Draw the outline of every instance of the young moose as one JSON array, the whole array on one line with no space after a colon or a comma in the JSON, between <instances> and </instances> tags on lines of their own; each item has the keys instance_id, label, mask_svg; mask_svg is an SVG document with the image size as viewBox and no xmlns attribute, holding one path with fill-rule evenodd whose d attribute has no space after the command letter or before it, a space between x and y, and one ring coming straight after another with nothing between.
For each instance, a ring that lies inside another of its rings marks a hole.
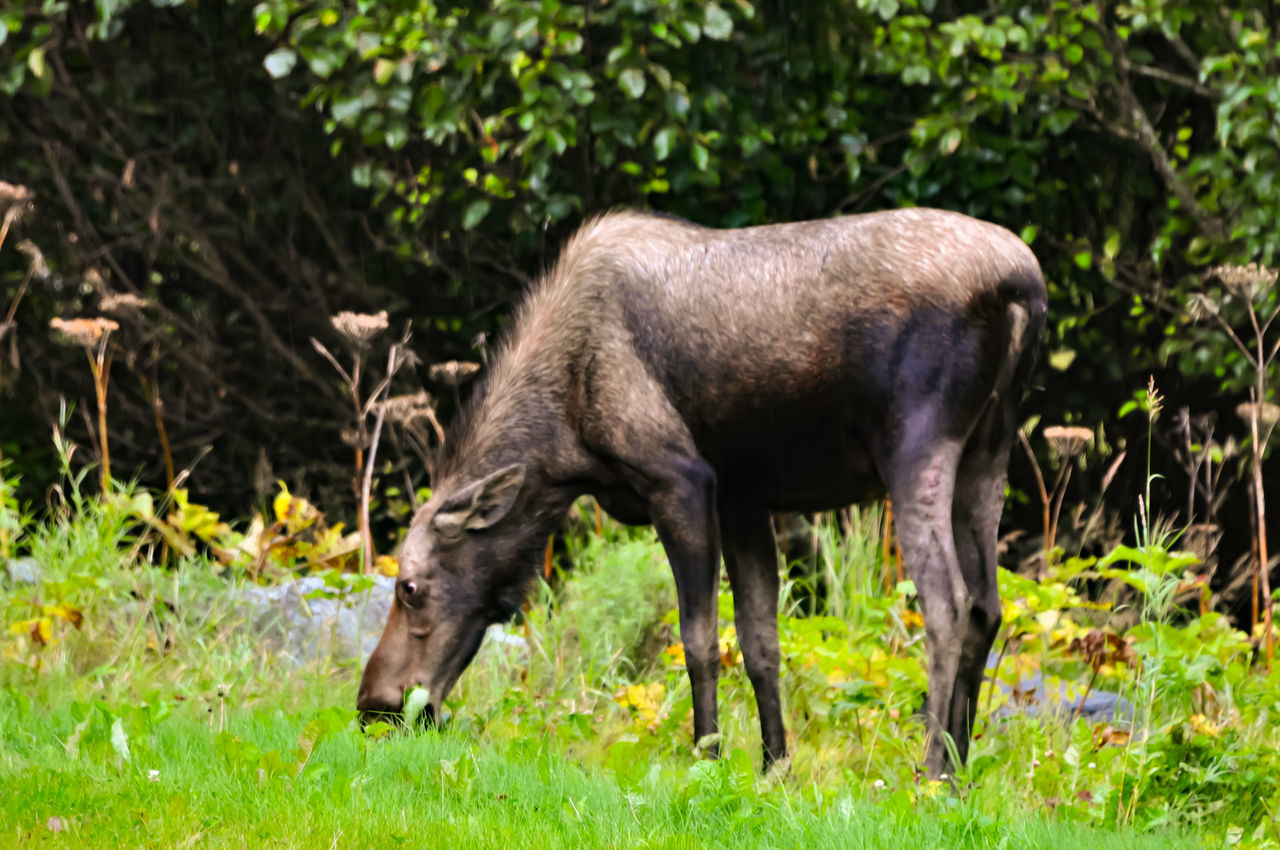
<instances>
[{"instance_id":1,"label":"young moose","mask_svg":"<svg viewBox=\"0 0 1280 850\"><path fill-rule=\"evenodd\" d=\"M444 447L430 501L414 516L403 545L396 594L383 637L364 670L357 704L363 716L398 715L407 687L426 687L430 720L474 655L488 626L513 616L537 570L545 543L575 498L588 493L624 524L654 524L674 573L697 739L717 731L717 598L721 550L734 595L737 632L758 705L766 768L787 753L779 695L778 563L769 512L828 510L887 494L892 497L903 558L921 596L929 652L926 768L935 777L947 769L946 732L964 761L987 656L1001 618L994 555L1015 412L1035 360L1046 309L1045 283L1032 252L1010 231L960 214L911 209L726 231L629 211L601 216L583 227L518 312L512 331Z\"/></svg>"}]
</instances>

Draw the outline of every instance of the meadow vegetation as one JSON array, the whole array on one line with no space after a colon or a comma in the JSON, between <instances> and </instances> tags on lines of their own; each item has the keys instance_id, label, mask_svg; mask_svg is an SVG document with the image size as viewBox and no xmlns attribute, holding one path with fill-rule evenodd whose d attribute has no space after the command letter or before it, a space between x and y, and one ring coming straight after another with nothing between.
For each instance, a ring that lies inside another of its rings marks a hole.
<instances>
[{"instance_id":1,"label":"meadow vegetation","mask_svg":"<svg viewBox=\"0 0 1280 850\"><path fill-rule=\"evenodd\" d=\"M38 583L8 582L0 598L6 621L0 679L0 830L8 845L205 844L494 846L513 839L551 846L1119 847L1164 846L1280 847L1274 814L1280 799L1280 749L1270 714L1280 705L1280 683L1250 639L1217 613L1195 611L1204 584L1172 536L1149 534L1101 559L1056 557L1041 581L1001 571L1005 616L988 683L969 766L950 783L927 782L916 772L923 747L924 639L913 586L883 560L881 510L854 508L815 526L816 566L788 579L782 590L783 685L794 755L787 772L762 776L753 697L737 647L727 582L721 596L723 758L704 761L692 749L690 705L669 570L653 533L585 522L568 536L570 571L537 582L528 607L502 640L489 640L448 704L446 729L408 732L378 723L362 730L353 711L357 661L330 657L298 667L267 650L236 603L238 586L326 572L334 594L354 593L368 582L298 548L303 531L262 559L227 559L225 543L315 509L287 493L272 506L277 521L258 520L239 533L218 522L191 525L200 507L120 487L90 497L70 468L40 515L14 501L15 482L6 478L0 506L0 556L40 566ZM1084 717L1022 686L1037 674L1051 693L1115 692L1121 699L1114 717ZM331 531L312 515L316 540Z\"/></svg>"}]
</instances>

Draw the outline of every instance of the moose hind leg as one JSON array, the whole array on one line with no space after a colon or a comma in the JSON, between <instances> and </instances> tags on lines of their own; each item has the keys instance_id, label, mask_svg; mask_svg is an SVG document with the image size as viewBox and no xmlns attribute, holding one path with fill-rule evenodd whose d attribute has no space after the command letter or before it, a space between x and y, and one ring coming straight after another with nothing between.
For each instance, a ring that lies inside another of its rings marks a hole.
<instances>
[{"instance_id":1,"label":"moose hind leg","mask_svg":"<svg viewBox=\"0 0 1280 850\"><path fill-rule=\"evenodd\" d=\"M779 693L780 655L777 619L779 580L777 550L767 510L721 506L722 543L726 568L733 591L736 628L747 672L756 696L763 746L763 769L767 769L787 756L785 732Z\"/></svg>"},{"instance_id":2,"label":"moose hind leg","mask_svg":"<svg viewBox=\"0 0 1280 850\"><path fill-rule=\"evenodd\" d=\"M1003 405L992 405L973 434L959 465L952 512L958 564L973 603L961 645L961 656L954 695L950 731L962 762L967 758L971 730L976 719L979 692L986 670L988 655L1002 620L996 557L998 527L1004 504L1004 488L1013 424L1012 410L1002 410Z\"/></svg>"},{"instance_id":3,"label":"moose hind leg","mask_svg":"<svg viewBox=\"0 0 1280 850\"><path fill-rule=\"evenodd\" d=\"M916 585L922 604L928 652L927 745L925 766L929 775L936 778L945 772L948 761L944 733L951 734L954 727L951 716L957 675L960 666L962 645L973 603L958 565L952 527L952 500L960 446L956 442L930 434L905 445L891 460L888 478L903 561Z\"/></svg>"}]
</instances>

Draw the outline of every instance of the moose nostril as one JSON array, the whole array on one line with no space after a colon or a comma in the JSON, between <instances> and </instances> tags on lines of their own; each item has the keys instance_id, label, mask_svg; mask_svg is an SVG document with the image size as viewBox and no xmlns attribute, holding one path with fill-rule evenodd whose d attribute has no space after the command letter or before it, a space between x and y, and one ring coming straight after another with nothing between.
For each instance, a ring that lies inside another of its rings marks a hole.
<instances>
[{"instance_id":1,"label":"moose nostril","mask_svg":"<svg viewBox=\"0 0 1280 850\"><path fill-rule=\"evenodd\" d=\"M409 580L403 580L399 583L402 594L406 597L411 597L415 596L418 590L418 586L416 582Z\"/></svg>"}]
</instances>

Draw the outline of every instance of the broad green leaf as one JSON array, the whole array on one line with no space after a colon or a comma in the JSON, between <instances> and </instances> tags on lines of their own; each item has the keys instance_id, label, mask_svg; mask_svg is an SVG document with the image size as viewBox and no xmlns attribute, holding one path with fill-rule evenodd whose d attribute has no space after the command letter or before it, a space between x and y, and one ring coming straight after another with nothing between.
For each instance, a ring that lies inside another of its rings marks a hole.
<instances>
[{"instance_id":1,"label":"broad green leaf","mask_svg":"<svg viewBox=\"0 0 1280 850\"><path fill-rule=\"evenodd\" d=\"M626 94L632 99L636 99L642 96L646 87L644 72L637 68L628 68L621 72L618 79L619 85Z\"/></svg>"},{"instance_id":2,"label":"broad green leaf","mask_svg":"<svg viewBox=\"0 0 1280 850\"><path fill-rule=\"evenodd\" d=\"M664 127L655 134L653 142L653 146L655 157L660 161L667 159L676 143L677 137L677 132L675 128L671 127Z\"/></svg>"},{"instance_id":3,"label":"broad green leaf","mask_svg":"<svg viewBox=\"0 0 1280 850\"><path fill-rule=\"evenodd\" d=\"M717 5L712 4L706 7L702 31L709 38L717 40L727 40L733 32L733 22L729 15Z\"/></svg>"},{"instance_id":4,"label":"broad green leaf","mask_svg":"<svg viewBox=\"0 0 1280 850\"><path fill-rule=\"evenodd\" d=\"M474 201L468 206L464 214L462 224L464 229L470 230L476 227L484 218L490 210L491 204L488 199L481 198Z\"/></svg>"},{"instance_id":5,"label":"broad green leaf","mask_svg":"<svg viewBox=\"0 0 1280 850\"><path fill-rule=\"evenodd\" d=\"M297 54L291 48L281 47L269 53L263 60L263 64L268 73L274 78L280 78L290 73L297 61Z\"/></svg>"}]
</instances>

